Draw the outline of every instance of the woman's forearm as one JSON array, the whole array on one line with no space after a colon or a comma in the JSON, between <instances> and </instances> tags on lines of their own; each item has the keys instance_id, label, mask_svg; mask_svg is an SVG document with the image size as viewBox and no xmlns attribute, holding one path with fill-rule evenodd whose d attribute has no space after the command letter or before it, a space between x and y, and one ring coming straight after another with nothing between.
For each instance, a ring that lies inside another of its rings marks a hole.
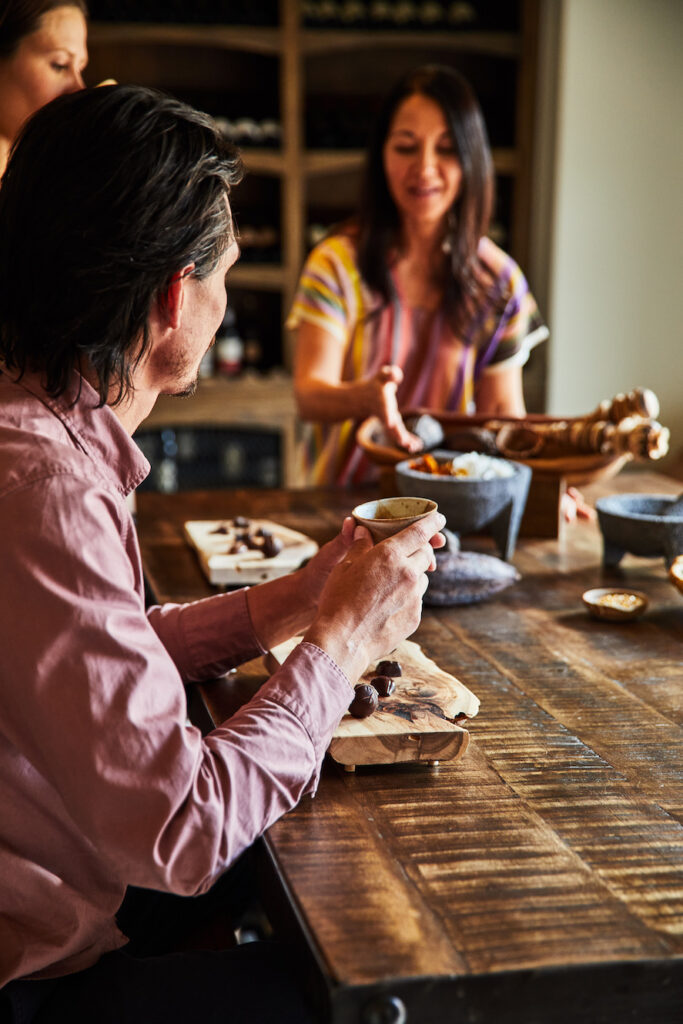
<instances>
[{"instance_id":1,"label":"woman's forearm","mask_svg":"<svg viewBox=\"0 0 683 1024\"><path fill-rule=\"evenodd\" d=\"M522 371L520 365L507 368L484 374L478 384L475 395L477 412L482 412L491 416L508 416L523 417L526 412L523 389Z\"/></svg>"},{"instance_id":2,"label":"woman's forearm","mask_svg":"<svg viewBox=\"0 0 683 1024\"><path fill-rule=\"evenodd\" d=\"M338 422L347 419L362 419L376 412L376 401L373 389L364 380L331 384L325 381L313 378L309 378L304 381L295 383L295 392L299 413L302 419L323 422Z\"/></svg>"}]
</instances>

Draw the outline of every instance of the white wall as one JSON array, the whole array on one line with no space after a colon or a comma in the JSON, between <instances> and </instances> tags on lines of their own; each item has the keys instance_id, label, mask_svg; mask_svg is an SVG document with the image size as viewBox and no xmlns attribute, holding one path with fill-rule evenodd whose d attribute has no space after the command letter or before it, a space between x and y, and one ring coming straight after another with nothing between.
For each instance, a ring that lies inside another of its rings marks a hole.
<instances>
[{"instance_id":1,"label":"white wall","mask_svg":"<svg viewBox=\"0 0 683 1024\"><path fill-rule=\"evenodd\" d=\"M602 399L638 385L653 388L661 403L660 421L672 430L672 453L683 450L683 2L679 0L565 0L560 4L554 182L548 199L550 260L547 276L547 310L551 333L549 356L548 411L562 415L586 413Z\"/></svg>"}]
</instances>

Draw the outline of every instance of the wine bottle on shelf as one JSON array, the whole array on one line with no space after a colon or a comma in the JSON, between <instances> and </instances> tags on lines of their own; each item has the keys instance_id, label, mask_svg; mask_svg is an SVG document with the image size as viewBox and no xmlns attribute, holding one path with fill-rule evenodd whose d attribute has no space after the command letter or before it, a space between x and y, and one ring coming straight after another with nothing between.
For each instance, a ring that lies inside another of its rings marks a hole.
<instances>
[{"instance_id":1,"label":"wine bottle on shelf","mask_svg":"<svg viewBox=\"0 0 683 1024\"><path fill-rule=\"evenodd\" d=\"M363 29L367 26L368 16L367 4L359 0L344 0L339 5L339 19L340 27L351 30Z\"/></svg>"},{"instance_id":2,"label":"wine bottle on shelf","mask_svg":"<svg viewBox=\"0 0 683 1024\"><path fill-rule=\"evenodd\" d=\"M434 0L423 0L418 6L417 16L419 25L423 30L432 31L442 28L446 22L446 10L445 5Z\"/></svg>"},{"instance_id":3,"label":"wine bottle on shelf","mask_svg":"<svg viewBox=\"0 0 683 1024\"><path fill-rule=\"evenodd\" d=\"M393 27L392 22L392 4L386 0L371 0L369 7L369 27L376 30L387 29Z\"/></svg>"},{"instance_id":4,"label":"wine bottle on shelf","mask_svg":"<svg viewBox=\"0 0 683 1024\"><path fill-rule=\"evenodd\" d=\"M215 373L215 348L211 347L206 352L200 363L198 374L200 379L210 379L214 377Z\"/></svg>"},{"instance_id":5,"label":"wine bottle on shelf","mask_svg":"<svg viewBox=\"0 0 683 1024\"><path fill-rule=\"evenodd\" d=\"M234 120L218 115L214 120L218 128L226 137L239 146L250 146L275 148L281 145L282 137L281 122L275 118L265 118L260 121L250 117L244 117Z\"/></svg>"},{"instance_id":6,"label":"wine bottle on shelf","mask_svg":"<svg viewBox=\"0 0 683 1024\"><path fill-rule=\"evenodd\" d=\"M261 333L256 324L247 321L244 330L243 370L247 373L256 374L259 370L261 366L263 358L263 345L261 339Z\"/></svg>"},{"instance_id":7,"label":"wine bottle on shelf","mask_svg":"<svg viewBox=\"0 0 683 1024\"><path fill-rule=\"evenodd\" d=\"M411 0L399 0L392 4L391 13L391 27L400 30L414 29L417 24L418 6Z\"/></svg>"},{"instance_id":8,"label":"wine bottle on shelf","mask_svg":"<svg viewBox=\"0 0 683 1024\"><path fill-rule=\"evenodd\" d=\"M453 29L470 28L475 26L478 18L476 9L473 4L464 0L458 0L447 5L446 18L448 26Z\"/></svg>"},{"instance_id":9,"label":"wine bottle on shelf","mask_svg":"<svg viewBox=\"0 0 683 1024\"><path fill-rule=\"evenodd\" d=\"M317 23L317 27L325 29L334 29L340 27L340 10L341 4L336 2L336 0L319 0L316 11Z\"/></svg>"},{"instance_id":10,"label":"wine bottle on shelf","mask_svg":"<svg viewBox=\"0 0 683 1024\"><path fill-rule=\"evenodd\" d=\"M239 375L242 367L242 361L244 345L242 339L238 331L235 312L232 307L228 306L216 339L215 351L216 357L216 369L219 375L233 377Z\"/></svg>"},{"instance_id":11,"label":"wine bottle on shelf","mask_svg":"<svg viewBox=\"0 0 683 1024\"><path fill-rule=\"evenodd\" d=\"M302 26L309 28L313 28L317 27L317 13L318 5L316 0L301 0L299 6L300 18Z\"/></svg>"}]
</instances>

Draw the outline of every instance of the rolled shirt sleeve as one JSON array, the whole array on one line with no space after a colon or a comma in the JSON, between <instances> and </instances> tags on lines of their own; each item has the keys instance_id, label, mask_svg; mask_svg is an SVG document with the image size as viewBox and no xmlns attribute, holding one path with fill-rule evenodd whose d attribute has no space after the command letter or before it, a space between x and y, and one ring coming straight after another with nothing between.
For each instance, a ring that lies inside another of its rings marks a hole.
<instances>
[{"instance_id":1,"label":"rolled shirt sleeve","mask_svg":"<svg viewBox=\"0 0 683 1024\"><path fill-rule=\"evenodd\" d=\"M184 680L188 682L198 682L222 675L237 665L265 653L253 629L244 589L238 591L216 595L184 605L172 604L151 607L147 613L148 620L168 652Z\"/></svg>"}]
</instances>

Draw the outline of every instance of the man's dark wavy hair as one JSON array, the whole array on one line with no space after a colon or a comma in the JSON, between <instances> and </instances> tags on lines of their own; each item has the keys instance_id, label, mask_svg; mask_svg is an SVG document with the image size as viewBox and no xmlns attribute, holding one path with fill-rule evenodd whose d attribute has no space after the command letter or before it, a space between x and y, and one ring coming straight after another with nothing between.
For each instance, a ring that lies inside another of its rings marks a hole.
<instances>
[{"instance_id":1,"label":"man's dark wavy hair","mask_svg":"<svg viewBox=\"0 0 683 1024\"><path fill-rule=\"evenodd\" d=\"M483 115L473 90L464 77L452 68L436 65L424 65L405 74L395 85L382 105L368 150L358 210L351 227L357 238L359 267L364 280L387 304L391 294L389 256L399 240L400 217L388 187L384 170L383 151L395 113L403 101L414 94L424 95L438 104L442 110L462 169L462 184L452 208L449 236L449 270L445 282L444 303L447 316L456 331L464 327L481 287L481 278L477 257L479 239L488 232L494 197L494 180L491 154Z\"/></svg>"},{"instance_id":2,"label":"man's dark wavy hair","mask_svg":"<svg viewBox=\"0 0 683 1024\"><path fill-rule=\"evenodd\" d=\"M65 392L74 370L88 362L98 374L100 402L120 402L131 389L131 372L149 346L147 322L154 301L165 293L175 273L193 262L197 278L205 277L215 269L234 236L227 196L241 177L241 161L235 148L220 135L211 118L172 98L145 87L113 85L78 92L57 98L30 118L13 147L0 190L0 356L9 370L43 372L48 392L55 397Z\"/></svg>"}]
</instances>

